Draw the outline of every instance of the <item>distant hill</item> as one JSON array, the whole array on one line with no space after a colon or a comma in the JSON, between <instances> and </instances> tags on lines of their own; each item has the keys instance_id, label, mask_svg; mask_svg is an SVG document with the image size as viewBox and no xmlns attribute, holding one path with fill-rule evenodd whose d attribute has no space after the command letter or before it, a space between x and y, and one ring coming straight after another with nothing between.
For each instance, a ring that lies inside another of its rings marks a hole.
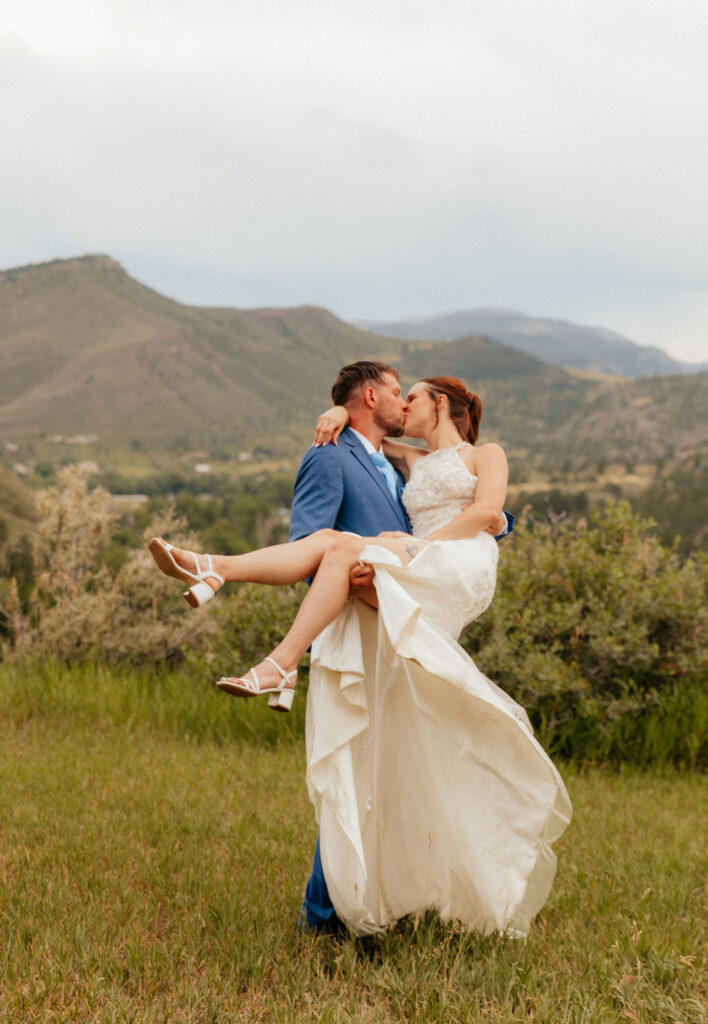
<instances>
[{"instance_id":1,"label":"distant hill","mask_svg":"<svg viewBox=\"0 0 708 1024\"><path fill-rule=\"evenodd\" d=\"M708 369L708 364L687 364L674 359L658 348L639 345L609 330L584 326L561 320L529 317L513 311L486 309L478 309L436 316L412 318L391 322L360 322L358 326L393 338L411 340L450 340L470 335L482 335L509 345L546 362L558 366L634 377L698 372Z\"/></svg>"},{"instance_id":2,"label":"distant hill","mask_svg":"<svg viewBox=\"0 0 708 1024\"><path fill-rule=\"evenodd\" d=\"M482 338L471 337L443 343L409 344L396 363L412 379L446 373L467 379L484 400L483 432L502 442L509 450L528 451L529 465L551 467L570 462L577 467L590 467L600 461L619 462L652 462L680 451L697 449L708 444L708 418L705 411L708 392L708 373L635 379L594 379L548 365L507 346Z\"/></svg>"},{"instance_id":3,"label":"distant hill","mask_svg":"<svg viewBox=\"0 0 708 1024\"><path fill-rule=\"evenodd\" d=\"M0 272L0 440L27 442L56 435L98 435L102 445L140 446L143 450L176 453L205 448L215 457L258 445L265 454L294 457L309 443L316 413L325 406L336 370L345 362L369 357L392 362L402 371L405 385L425 376L452 374L464 377L484 398L483 438L498 438L508 447L520 468L527 465L557 466L569 459L592 467L600 459L649 461L708 443L708 421L704 413L708 374L639 379L595 378L553 366L508 345L473 335L451 342L393 340L349 325L320 307L241 310L185 306L133 280L120 265L107 256L88 256Z\"/></svg>"},{"instance_id":4,"label":"distant hill","mask_svg":"<svg viewBox=\"0 0 708 1024\"><path fill-rule=\"evenodd\" d=\"M133 280L118 263L106 256L88 256L0 272L0 434L16 437L74 433L96 434L108 441L135 440L148 445L178 444L185 448L238 440L246 446L264 438L285 435L312 419L312 395L326 396L337 366L382 347L380 341L319 308L240 310L184 306Z\"/></svg>"}]
</instances>

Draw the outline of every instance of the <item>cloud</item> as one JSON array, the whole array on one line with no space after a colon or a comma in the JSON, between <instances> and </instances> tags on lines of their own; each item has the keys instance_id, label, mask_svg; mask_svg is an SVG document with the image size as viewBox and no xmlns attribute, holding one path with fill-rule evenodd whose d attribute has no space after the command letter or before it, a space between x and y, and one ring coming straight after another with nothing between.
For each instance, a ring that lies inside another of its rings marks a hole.
<instances>
[{"instance_id":1,"label":"cloud","mask_svg":"<svg viewBox=\"0 0 708 1024\"><path fill-rule=\"evenodd\" d=\"M354 6L341 0L113 2L31 0L4 18L0 40L0 109L5 135L0 256L3 266L90 251L108 251L149 284L186 301L244 305L316 302L347 316L384 317L496 304L601 323L692 358L708 358L708 288L704 257L708 207L702 175L708 160L708 76L702 46L708 27L708 8L697 0L633 2L470 0L366 0Z\"/></svg>"}]
</instances>

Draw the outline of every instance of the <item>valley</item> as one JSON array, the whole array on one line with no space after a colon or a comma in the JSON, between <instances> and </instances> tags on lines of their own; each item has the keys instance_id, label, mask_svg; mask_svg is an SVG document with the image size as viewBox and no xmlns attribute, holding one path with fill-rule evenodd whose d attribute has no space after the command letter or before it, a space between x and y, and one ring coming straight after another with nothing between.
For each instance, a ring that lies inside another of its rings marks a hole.
<instances>
[{"instance_id":1,"label":"valley","mask_svg":"<svg viewBox=\"0 0 708 1024\"><path fill-rule=\"evenodd\" d=\"M116 493L156 496L181 493L212 495L229 487L247 489L272 476L293 478L302 453L310 442L316 415L329 404L329 386L341 364L365 357L391 362L400 369L404 387L421 378L442 373L465 378L485 403L481 440L499 440L508 452L511 470L510 503L517 511L525 505L560 513L564 504L577 512L608 497L626 497L649 512L655 507L662 530L669 530L686 502L696 512L690 521L678 516L700 546L705 544L708 495L708 372L638 377L553 365L507 344L474 334L452 340L409 340L379 335L344 322L321 307L237 310L186 306L145 287L108 256L97 255L14 269L0 273L0 514L13 532L31 527L32 491L53 481L62 466L79 462L92 479Z\"/></svg>"}]
</instances>

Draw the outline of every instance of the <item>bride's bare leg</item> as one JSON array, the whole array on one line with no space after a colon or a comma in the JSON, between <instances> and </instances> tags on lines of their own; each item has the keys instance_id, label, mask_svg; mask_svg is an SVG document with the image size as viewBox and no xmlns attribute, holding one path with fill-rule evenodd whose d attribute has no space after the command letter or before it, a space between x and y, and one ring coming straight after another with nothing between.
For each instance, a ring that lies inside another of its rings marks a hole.
<instances>
[{"instance_id":1,"label":"bride's bare leg","mask_svg":"<svg viewBox=\"0 0 708 1024\"><path fill-rule=\"evenodd\" d=\"M297 541L275 545L238 555L212 555L213 569L229 582L250 582L277 585L293 583L307 578L315 573L327 548L343 536L337 530L323 529ZM190 571L194 571L194 560L190 553L175 547L172 553L179 566ZM200 570L207 570L206 556L197 555ZM219 582L208 576L206 582L216 591L219 586Z\"/></svg>"},{"instance_id":2,"label":"bride's bare leg","mask_svg":"<svg viewBox=\"0 0 708 1024\"><path fill-rule=\"evenodd\" d=\"M279 645L270 654L286 673L295 669L308 648L321 631L336 618L349 596L349 576L351 568L357 563L364 547L371 542L386 547L398 555L405 565L425 544L412 538L361 538L338 535L334 542L330 541L323 555L313 582L301 605L290 629ZM275 667L267 660L255 666L262 689L278 684L280 677Z\"/></svg>"}]
</instances>

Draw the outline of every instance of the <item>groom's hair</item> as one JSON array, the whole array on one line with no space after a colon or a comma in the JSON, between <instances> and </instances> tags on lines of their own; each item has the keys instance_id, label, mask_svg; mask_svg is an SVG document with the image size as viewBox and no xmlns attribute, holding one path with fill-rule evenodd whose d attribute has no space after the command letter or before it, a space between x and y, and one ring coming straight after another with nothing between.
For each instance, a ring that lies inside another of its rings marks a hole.
<instances>
[{"instance_id":1,"label":"groom's hair","mask_svg":"<svg viewBox=\"0 0 708 1024\"><path fill-rule=\"evenodd\" d=\"M370 383L384 384L384 374L390 374L400 381L400 374L395 368L381 362L373 361L360 361L342 367L332 387L331 394L334 405L345 405L355 396L355 392Z\"/></svg>"}]
</instances>

